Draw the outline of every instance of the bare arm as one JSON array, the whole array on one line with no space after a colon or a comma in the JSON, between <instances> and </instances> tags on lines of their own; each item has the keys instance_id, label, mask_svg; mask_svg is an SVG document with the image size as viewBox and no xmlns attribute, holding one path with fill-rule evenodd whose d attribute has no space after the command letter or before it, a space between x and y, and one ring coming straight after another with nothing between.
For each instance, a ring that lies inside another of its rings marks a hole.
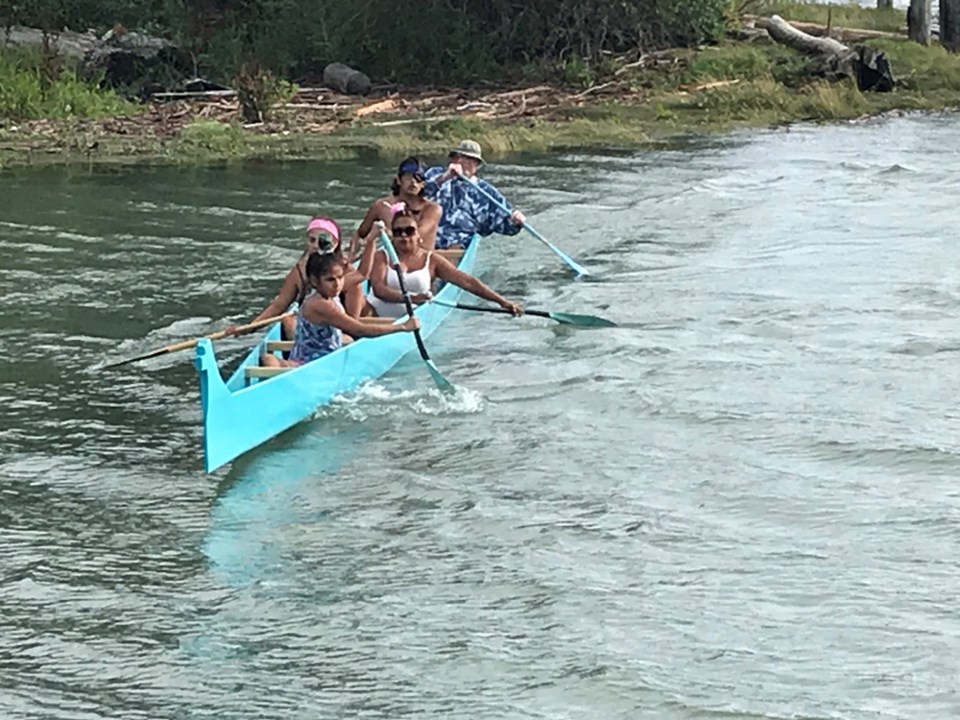
<instances>
[{"instance_id":1,"label":"bare arm","mask_svg":"<svg viewBox=\"0 0 960 720\"><path fill-rule=\"evenodd\" d=\"M523 310L521 306L508 300L475 277L461 271L448 260L435 253L430 257L433 264L433 275L462 288L480 297L496 303L515 314L522 314Z\"/></svg>"},{"instance_id":2,"label":"bare arm","mask_svg":"<svg viewBox=\"0 0 960 720\"><path fill-rule=\"evenodd\" d=\"M374 226L376 220L383 220L384 211L385 207L389 209L389 204L382 198L375 201L370 206L360 224L351 236L349 259L351 260L356 257L359 246L360 237L366 238L369 234Z\"/></svg>"},{"instance_id":3,"label":"bare arm","mask_svg":"<svg viewBox=\"0 0 960 720\"><path fill-rule=\"evenodd\" d=\"M377 242L380 230L380 226L374 223L371 230L365 240L365 244L362 257L356 269L352 268L348 271L344 279L344 285L345 289L359 284L370 277L371 272L373 268Z\"/></svg>"},{"instance_id":4,"label":"bare arm","mask_svg":"<svg viewBox=\"0 0 960 720\"><path fill-rule=\"evenodd\" d=\"M300 289L300 276L298 270L298 266L294 266L287 274L279 290L277 295L263 311L253 319L255 321L276 315L284 312L297 297Z\"/></svg>"},{"instance_id":5,"label":"bare arm","mask_svg":"<svg viewBox=\"0 0 960 720\"><path fill-rule=\"evenodd\" d=\"M325 301L309 303L304 309L303 314L306 320L315 324L326 324L337 328L353 337L375 337L400 332L411 332L419 327L419 321L415 318L410 318L402 324L369 324L354 318L338 308Z\"/></svg>"}]
</instances>

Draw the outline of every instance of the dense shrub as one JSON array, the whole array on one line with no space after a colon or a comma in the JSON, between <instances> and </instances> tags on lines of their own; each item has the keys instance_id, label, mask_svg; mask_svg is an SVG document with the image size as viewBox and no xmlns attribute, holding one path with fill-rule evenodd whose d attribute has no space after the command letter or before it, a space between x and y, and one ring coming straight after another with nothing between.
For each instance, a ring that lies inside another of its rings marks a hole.
<instances>
[{"instance_id":1,"label":"dense shrub","mask_svg":"<svg viewBox=\"0 0 960 720\"><path fill-rule=\"evenodd\" d=\"M506 69L537 63L597 62L605 53L700 43L714 39L721 30L729 0L441 0L394 0L387 5L380 0L8 0L0 11L0 23L28 25L54 31L67 27L82 30L92 27L104 29L118 23L171 37L193 53L202 74L223 81L233 77L242 64L254 59L259 65L290 80L309 81L318 78L328 61L351 63L379 81L464 83L500 77Z\"/></svg>"}]
</instances>

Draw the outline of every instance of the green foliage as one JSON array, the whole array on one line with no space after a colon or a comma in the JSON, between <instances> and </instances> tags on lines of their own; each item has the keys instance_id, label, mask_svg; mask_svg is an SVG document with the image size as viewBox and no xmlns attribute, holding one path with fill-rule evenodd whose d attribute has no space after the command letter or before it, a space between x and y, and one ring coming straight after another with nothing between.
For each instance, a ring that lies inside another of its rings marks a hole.
<instances>
[{"instance_id":1,"label":"green foliage","mask_svg":"<svg viewBox=\"0 0 960 720\"><path fill-rule=\"evenodd\" d=\"M564 63L563 70L563 79L566 84L585 88L590 86L595 81L595 73L589 64L583 59L574 55Z\"/></svg>"},{"instance_id":2,"label":"green foliage","mask_svg":"<svg viewBox=\"0 0 960 720\"><path fill-rule=\"evenodd\" d=\"M751 79L770 76L772 68L770 53L753 46L740 46L734 45L713 49L708 49L692 58L686 72L685 81L702 81L732 79Z\"/></svg>"},{"instance_id":3,"label":"green foliage","mask_svg":"<svg viewBox=\"0 0 960 720\"><path fill-rule=\"evenodd\" d=\"M726 16L729 6L729 0L656 0L654 14L661 24L665 43L676 46L690 46L715 40L722 35L726 21Z\"/></svg>"},{"instance_id":4,"label":"green foliage","mask_svg":"<svg viewBox=\"0 0 960 720\"><path fill-rule=\"evenodd\" d=\"M771 78L789 87L797 87L809 82L813 61L791 49L780 45L748 45L728 44L717 47L706 48L691 59L683 78L683 82L695 82L732 79L749 80L764 78Z\"/></svg>"},{"instance_id":5,"label":"green foliage","mask_svg":"<svg viewBox=\"0 0 960 720\"><path fill-rule=\"evenodd\" d=\"M947 52L943 47L938 45L924 46L914 42L887 40L876 40L869 43L883 50L890 61L893 73L901 89L921 91L925 93L960 92L960 55Z\"/></svg>"},{"instance_id":6,"label":"green foliage","mask_svg":"<svg viewBox=\"0 0 960 720\"><path fill-rule=\"evenodd\" d=\"M101 117L128 113L133 108L111 91L100 89L97 83L80 80L74 70L60 68L56 78L45 76L42 54L3 52L0 56L0 118L19 120L44 118Z\"/></svg>"},{"instance_id":7,"label":"green foliage","mask_svg":"<svg viewBox=\"0 0 960 720\"><path fill-rule=\"evenodd\" d=\"M662 102L658 102L656 106L656 119L661 121L668 120L673 120L676 116L674 112L666 108L666 107Z\"/></svg>"},{"instance_id":8,"label":"green foliage","mask_svg":"<svg viewBox=\"0 0 960 720\"><path fill-rule=\"evenodd\" d=\"M393 0L389 5L373 0L12 0L0 1L0 23L30 25L55 32L64 27L105 29L119 23L173 38L196 58L199 74L221 82L231 79L250 57L271 73L296 81L316 82L328 62L343 62L363 70L376 80L418 84L453 82L467 84L503 77L504 71L539 62L561 68L571 84L588 84L596 64L609 53L713 41L721 35L728 0L475 0Z\"/></svg>"},{"instance_id":9,"label":"green foliage","mask_svg":"<svg viewBox=\"0 0 960 720\"><path fill-rule=\"evenodd\" d=\"M269 119L272 108L276 105L290 100L296 92L296 86L277 77L254 61L242 64L234 80L234 87L237 92L244 120L249 123L259 123Z\"/></svg>"},{"instance_id":10,"label":"green foliage","mask_svg":"<svg viewBox=\"0 0 960 720\"><path fill-rule=\"evenodd\" d=\"M810 82L798 91L789 89L771 78L758 78L692 94L672 104L671 108L678 116L689 120L693 118L702 124L774 124L798 120L828 120L856 117L871 111L871 104L852 82L829 83L824 81Z\"/></svg>"},{"instance_id":11,"label":"green foliage","mask_svg":"<svg viewBox=\"0 0 960 720\"><path fill-rule=\"evenodd\" d=\"M194 122L184 127L180 134L179 141L181 145L198 149L231 151L240 149L244 144L244 134L241 128L236 125L223 123L213 120L203 120Z\"/></svg>"}]
</instances>

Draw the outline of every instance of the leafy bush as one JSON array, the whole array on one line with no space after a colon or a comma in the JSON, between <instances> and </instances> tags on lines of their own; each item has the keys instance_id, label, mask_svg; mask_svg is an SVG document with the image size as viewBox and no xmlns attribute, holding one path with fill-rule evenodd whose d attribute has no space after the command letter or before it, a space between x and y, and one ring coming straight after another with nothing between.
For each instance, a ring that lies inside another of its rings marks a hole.
<instances>
[{"instance_id":1,"label":"leafy bush","mask_svg":"<svg viewBox=\"0 0 960 720\"><path fill-rule=\"evenodd\" d=\"M7 51L0 54L0 118L19 120L43 118L96 117L126 114L133 107L111 91L100 89L97 82L80 80L73 69L59 67L55 78L45 73L40 54Z\"/></svg>"},{"instance_id":2,"label":"leafy bush","mask_svg":"<svg viewBox=\"0 0 960 720\"><path fill-rule=\"evenodd\" d=\"M72 0L16 0L0 9L0 24L26 24L51 30L105 28L121 22L173 38L197 59L199 73L220 82L234 77L243 63L252 57L269 72L296 81L316 81L328 62L345 62L380 80L420 84L450 82L461 84L496 79L525 65L543 63L560 67L578 57L590 69L608 53L715 41L721 34L729 0L475 0L458 4L443 0L394 0L388 7L371 0ZM572 81L583 84L589 73L577 71Z\"/></svg>"},{"instance_id":3,"label":"leafy bush","mask_svg":"<svg viewBox=\"0 0 960 720\"><path fill-rule=\"evenodd\" d=\"M234 80L234 86L237 92L244 120L249 123L259 123L268 119L272 109L277 104L288 101L296 92L296 86L278 78L255 62L249 62L242 65Z\"/></svg>"}]
</instances>

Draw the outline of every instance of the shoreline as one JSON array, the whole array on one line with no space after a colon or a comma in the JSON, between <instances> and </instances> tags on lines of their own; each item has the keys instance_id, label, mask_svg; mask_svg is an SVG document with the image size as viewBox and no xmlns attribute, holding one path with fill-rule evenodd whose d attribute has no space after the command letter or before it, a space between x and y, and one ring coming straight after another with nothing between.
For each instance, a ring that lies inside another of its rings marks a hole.
<instances>
[{"instance_id":1,"label":"shoreline","mask_svg":"<svg viewBox=\"0 0 960 720\"><path fill-rule=\"evenodd\" d=\"M493 91L385 88L370 97L351 97L323 89L306 89L276 109L268 122L243 126L235 98L222 97L144 103L134 114L94 119L7 121L0 123L0 168L59 165L203 165L241 162L339 159L441 154L466 136L478 140L492 159L520 152L541 152L574 149L624 151L645 149L690 138L755 127L778 127L795 123L862 120L900 111L942 111L960 107L960 58L939 48L889 38L866 41L887 53L899 84L890 93L861 93L851 81L829 82L810 77L804 59L792 50L755 36L748 40L727 40L719 45L655 52L638 59L626 57L587 87L573 89L544 84Z\"/></svg>"}]
</instances>

